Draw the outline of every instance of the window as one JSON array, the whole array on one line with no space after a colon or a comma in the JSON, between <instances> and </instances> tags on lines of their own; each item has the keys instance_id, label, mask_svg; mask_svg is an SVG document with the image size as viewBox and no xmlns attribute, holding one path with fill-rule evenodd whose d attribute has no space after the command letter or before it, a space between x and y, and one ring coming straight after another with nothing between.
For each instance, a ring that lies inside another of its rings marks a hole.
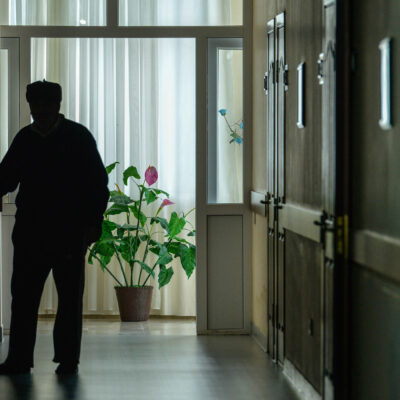
<instances>
[{"instance_id":1,"label":"window","mask_svg":"<svg viewBox=\"0 0 400 400\"><path fill-rule=\"evenodd\" d=\"M8 25L54 25L65 26L106 25L106 0L9 0L8 6L9 16Z\"/></svg>"},{"instance_id":2,"label":"window","mask_svg":"<svg viewBox=\"0 0 400 400\"><path fill-rule=\"evenodd\" d=\"M217 25L242 25L242 0L120 0L119 5L119 24L125 26L184 26Z\"/></svg>"}]
</instances>

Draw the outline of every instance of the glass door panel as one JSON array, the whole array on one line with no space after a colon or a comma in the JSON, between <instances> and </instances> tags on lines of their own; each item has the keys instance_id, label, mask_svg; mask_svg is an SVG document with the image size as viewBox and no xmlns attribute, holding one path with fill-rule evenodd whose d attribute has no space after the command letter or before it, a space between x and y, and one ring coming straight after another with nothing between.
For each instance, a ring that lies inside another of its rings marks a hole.
<instances>
[{"instance_id":1,"label":"glass door panel","mask_svg":"<svg viewBox=\"0 0 400 400\"><path fill-rule=\"evenodd\" d=\"M243 203L243 154L244 136L243 113L243 60L242 39L228 39L209 39L208 58L208 151L207 159L208 165L208 204Z\"/></svg>"},{"instance_id":2,"label":"glass door panel","mask_svg":"<svg viewBox=\"0 0 400 400\"><path fill-rule=\"evenodd\" d=\"M19 130L19 111L20 107L19 102L19 39L15 38L0 38L0 159L2 159L7 151L14 137ZM16 192L6 195L3 201L14 203Z\"/></svg>"}]
</instances>

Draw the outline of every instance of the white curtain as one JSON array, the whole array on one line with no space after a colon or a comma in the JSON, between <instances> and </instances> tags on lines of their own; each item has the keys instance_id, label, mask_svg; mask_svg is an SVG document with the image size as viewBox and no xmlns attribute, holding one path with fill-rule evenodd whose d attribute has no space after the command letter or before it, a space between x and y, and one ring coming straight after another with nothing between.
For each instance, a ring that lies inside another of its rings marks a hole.
<instances>
[{"instance_id":1,"label":"white curtain","mask_svg":"<svg viewBox=\"0 0 400 400\"><path fill-rule=\"evenodd\" d=\"M59 82L63 88L62 112L69 118L78 121L88 127L96 138L99 150L106 165L116 161L121 163L110 176L110 190L117 183L123 188L121 177L123 169L133 164L143 173L149 165L155 165L159 172L158 187L170 193L174 205L165 208L163 213L187 211L195 206L195 44L193 39L32 39L32 80L46 79ZM161 290L155 290L153 298L153 313L173 315L195 315L195 276L188 281L178 262L174 262L175 273L170 284ZM87 265L86 272L85 313L117 313L118 309L113 289L114 281L96 266ZM53 282L50 278L46 285L40 312L54 312L56 308L56 292ZM120 270L115 259L112 266L113 272L121 278ZM130 185L125 189L127 194L135 196L135 185ZM194 225L194 213L190 220Z\"/></svg>"},{"instance_id":2,"label":"white curtain","mask_svg":"<svg viewBox=\"0 0 400 400\"><path fill-rule=\"evenodd\" d=\"M158 169L159 179L156 186L170 193L174 205L165 208L163 212L166 218L171 211L187 211L195 206L195 39L65 39L33 38L31 44L32 66L32 81L44 79L59 82L63 89L62 114L87 126L96 139L99 151L106 165L118 160L120 164L110 176L110 190L117 181L122 188L121 173L128 165L135 165L142 174L149 165L154 165ZM155 288L151 314L190 316L195 316L195 274L188 280L178 262L173 262L175 273L169 285L158 291L156 282L151 282ZM96 265L86 265L86 280L84 300L84 314L119 314L114 289L115 282ZM142 1L140 19L150 15L154 24L164 24L165 12L173 12L175 24L192 18L194 8L181 7L181 0L168 1L168 10L159 10L167 2ZM11 8L11 19L24 25L23 15L18 15L19 10L33 9L37 24L53 25L54 8L50 15L45 0L21 0L18 7ZM229 1L195 1L196 7L201 3L204 8L201 14L205 24L207 16L219 15L226 20L219 23L227 25L230 16ZM39 313L54 313L57 306L57 295L51 275L46 283ZM130 7L124 20L127 25L138 24L138 16ZM87 0L67 1L76 11L91 2ZM63 16L64 24L76 24L77 15L73 12ZM110 267L121 280L122 275L115 259ZM125 188L126 194L135 195L135 187L131 185ZM188 220L194 225L195 217L193 212ZM66 15L70 15L71 20L65 22Z\"/></svg>"}]
</instances>

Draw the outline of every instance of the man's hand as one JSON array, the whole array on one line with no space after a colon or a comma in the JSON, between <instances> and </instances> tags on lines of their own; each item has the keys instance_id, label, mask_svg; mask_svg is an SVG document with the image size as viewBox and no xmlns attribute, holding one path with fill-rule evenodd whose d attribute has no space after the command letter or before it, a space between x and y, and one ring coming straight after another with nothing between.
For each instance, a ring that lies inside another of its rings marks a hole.
<instances>
[{"instance_id":1,"label":"man's hand","mask_svg":"<svg viewBox=\"0 0 400 400\"><path fill-rule=\"evenodd\" d=\"M97 241L98 241L101 236L102 232L102 223L100 222L99 224L93 225L88 226L86 234L86 242L87 246L89 246L93 243Z\"/></svg>"}]
</instances>

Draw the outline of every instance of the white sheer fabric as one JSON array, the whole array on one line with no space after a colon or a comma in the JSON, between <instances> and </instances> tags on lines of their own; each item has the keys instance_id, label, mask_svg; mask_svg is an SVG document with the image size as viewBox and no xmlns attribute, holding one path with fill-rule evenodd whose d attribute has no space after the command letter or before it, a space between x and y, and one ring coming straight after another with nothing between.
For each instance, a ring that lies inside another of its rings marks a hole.
<instances>
[{"instance_id":1,"label":"white sheer fabric","mask_svg":"<svg viewBox=\"0 0 400 400\"><path fill-rule=\"evenodd\" d=\"M171 199L175 204L164 209L164 215L173 211L187 211L195 206L195 43L193 39L32 39L32 81L44 79L59 82L63 88L62 112L69 118L78 121L88 127L95 137L105 164L109 164L117 160L121 163L110 177L110 189L117 181L122 188L121 173L129 165L135 165L143 174L148 165L155 165L159 172L159 180L156 185L171 194ZM175 273L170 284L159 291L155 290L153 298L153 313L172 315L195 315L195 276L188 280L179 264L174 264ZM84 313L95 314L119 313L113 288L115 282L97 266L88 265L86 269L86 288L84 306ZM53 282L50 278L46 284L40 312L54 312L56 308L56 292ZM112 267L117 276L122 277L115 260ZM135 187L131 185L126 188L127 193L134 195ZM190 220L194 224L194 214Z\"/></svg>"},{"instance_id":2,"label":"white sheer fabric","mask_svg":"<svg viewBox=\"0 0 400 400\"><path fill-rule=\"evenodd\" d=\"M233 25L242 25L242 0L119 0L119 24L125 26L146 26L172 26Z\"/></svg>"},{"instance_id":3,"label":"white sheer fabric","mask_svg":"<svg viewBox=\"0 0 400 400\"><path fill-rule=\"evenodd\" d=\"M106 0L9 0L9 25L70 25L74 26L87 25L106 25Z\"/></svg>"},{"instance_id":4,"label":"white sheer fabric","mask_svg":"<svg viewBox=\"0 0 400 400\"><path fill-rule=\"evenodd\" d=\"M121 163L110 177L110 187L115 182L121 183L119 177L123 169L132 164L136 165L143 174L149 164L156 166L159 172L158 187L170 192L175 204L164 210L164 214L176 211L188 210L195 206L195 39L58 39L34 38L31 43L32 65L32 81L45 79L58 82L63 86L63 99L61 112L66 116L87 126L96 138L99 150L106 165L117 160ZM129 25L161 24L178 25L223 25L241 23L242 0L171 0L158 2L153 0L140 1L128 0L132 4L140 4L140 13L133 7L128 10L124 0L120 0L120 9L124 14L122 23ZM88 24L101 24L105 19L105 13L96 4L104 4L104 0L79 0L62 2L51 0L10 0L10 19L14 24L71 25L82 24L81 18ZM195 316L195 273L189 281L180 266L175 264L175 273L170 284L162 289L154 291L152 314ZM119 314L113 287L115 283L109 275L103 273L97 265L86 265L86 287L84 301L84 314ZM55 286L51 276L46 283L40 309L40 313L54 313L57 305ZM62 13L62 24L59 9L49 12L49 4L69 6ZM115 260L111 268L120 279L121 275ZM134 194L134 187L128 186L127 193ZM195 220L193 212L189 220L193 225ZM82 17L81 10L87 11Z\"/></svg>"}]
</instances>

